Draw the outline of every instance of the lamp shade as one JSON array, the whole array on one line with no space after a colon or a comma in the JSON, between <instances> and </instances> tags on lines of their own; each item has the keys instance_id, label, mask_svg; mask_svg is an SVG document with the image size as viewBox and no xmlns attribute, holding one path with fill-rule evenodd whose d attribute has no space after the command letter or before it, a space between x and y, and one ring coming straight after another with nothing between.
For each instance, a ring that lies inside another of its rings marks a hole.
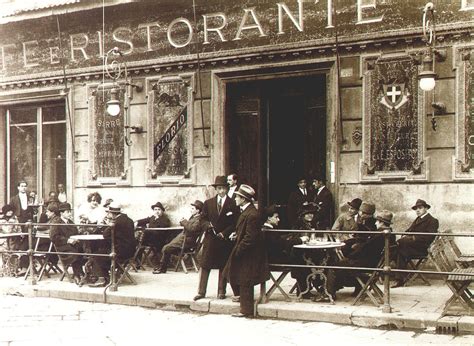
<instances>
[{"instance_id":1,"label":"lamp shade","mask_svg":"<svg viewBox=\"0 0 474 346\"><path fill-rule=\"evenodd\" d=\"M434 72L430 71L424 71L420 73L419 73L418 77L419 81L419 87L424 91L430 91L434 89L435 85L435 81L436 75Z\"/></svg>"},{"instance_id":2,"label":"lamp shade","mask_svg":"<svg viewBox=\"0 0 474 346\"><path fill-rule=\"evenodd\" d=\"M117 116L120 112L120 104L119 100L116 100L112 99L108 101L106 105L107 105L106 109L108 114L112 116Z\"/></svg>"}]
</instances>

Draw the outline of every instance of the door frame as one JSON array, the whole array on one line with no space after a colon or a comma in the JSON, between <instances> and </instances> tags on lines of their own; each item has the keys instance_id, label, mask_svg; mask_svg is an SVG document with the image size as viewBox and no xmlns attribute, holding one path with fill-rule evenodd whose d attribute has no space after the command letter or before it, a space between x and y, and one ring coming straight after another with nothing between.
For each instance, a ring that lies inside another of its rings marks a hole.
<instances>
[{"instance_id":1,"label":"door frame","mask_svg":"<svg viewBox=\"0 0 474 346\"><path fill-rule=\"evenodd\" d=\"M340 135L338 116L338 82L335 58L330 58L312 61L291 62L291 66L286 62L252 66L242 66L211 71L211 97L212 101L211 112L211 174L209 178L210 185L214 176L226 174L228 148L226 138L226 117L227 83L273 79L285 77L295 77L322 74L326 74L326 169L327 185L332 191L335 203L338 203L339 187L339 156L340 147L338 139Z\"/></svg>"}]
</instances>

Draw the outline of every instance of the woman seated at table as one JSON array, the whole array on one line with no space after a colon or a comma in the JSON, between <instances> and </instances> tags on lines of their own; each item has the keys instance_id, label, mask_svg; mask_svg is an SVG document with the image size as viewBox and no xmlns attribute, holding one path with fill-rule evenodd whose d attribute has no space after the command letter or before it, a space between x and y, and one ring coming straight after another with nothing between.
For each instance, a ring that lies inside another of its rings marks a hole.
<instances>
[{"instance_id":1,"label":"woman seated at table","mask_svg":"<svg viewBox=\"0 0 474 346\"><path fill-rule=\"evenodd\" d=\"M9 204L2 207L3 216L2 225L2 233L21 233L22 231L21 227L18 225L18 220L14 213L13 207ZM9 250L20 251L24 251L28 250L28 235L22 236L17 236L7 239L6 245ZM16 276L20 276L24 275L29 264L29 260L26 254L14 255L19 257L18 268L14 268L15 274Z\"/></svg>"},{"instance_id":2,"label":"woman seated at table","mask_svg":"<svg viewBox=\"0 0 474 346\"><path fill-rule=\"evenodd\" d=\"M80 206L77 211L78 223L89 224L103 224L106 214L105 208L100 205L102 199L101 195L97 192L92 192L87 197L87 203ZM98 233L97 227L88 227L87 230L88 233Z\"/></svg>"},{"instance_id":3,"label":"woman seated at table","mask_svg":"<svg viewBox=\"0 0 474 346\"><path fill-rule=\"evenodd\" d=\"M55 204L49 204L47 209L55 215L50 220L51 225L50 230L50 238L58 252L65 252L78 253L83 251L78 241L70 238L71 236L79 234L78 233L77 227L73 225L71 209L71 205L68 203L60 203L58 208ZM79 255L64 255L64 254L59 256L65 268L69 265L73 268L74 282L81 287L85 280L85 274L83 268L85 261L84 257Z\"/></svg>"}]
</instances>

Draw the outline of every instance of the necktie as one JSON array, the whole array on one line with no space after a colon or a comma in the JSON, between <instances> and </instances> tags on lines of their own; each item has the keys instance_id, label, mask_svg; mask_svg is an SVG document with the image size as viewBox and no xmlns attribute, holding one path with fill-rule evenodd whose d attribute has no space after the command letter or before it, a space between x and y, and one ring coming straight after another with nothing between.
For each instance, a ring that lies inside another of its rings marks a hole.
<instances>
[{"instance_id":1,"label":"necktie","mask_svg":"<svg viewBox=\"0 0 474 346\"><path fill-rule=\"evenodd\" d=\"M222 200L219 196L218 201L217 208L218 214L220 214L222 207Z\"/></svg>"}]
</instances>

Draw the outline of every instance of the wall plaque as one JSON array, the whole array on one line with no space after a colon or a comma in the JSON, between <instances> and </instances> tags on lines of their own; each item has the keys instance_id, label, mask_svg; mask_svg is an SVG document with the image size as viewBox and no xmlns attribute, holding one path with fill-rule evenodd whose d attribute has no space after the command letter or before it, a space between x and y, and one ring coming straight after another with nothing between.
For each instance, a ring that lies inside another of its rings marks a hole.
<instances>
[{"instance_id":1,"label":"wall plaque","mask_svg":"<svg viewBox=\"0 0 474 346\"><path fill-rule=\"evenodd\" d=\"M117 95L120 103L120 113L116 116L109 115L106 111L106 104L111 96L111 86L104 87L100 86L94 86L89 89L89 156L90 160L89 179L89 185L115 184L128 184L129 169L127 165L128 161L128 150L124 141L124 127L126 114L124 89L120 89Z\"/></svg>"},{"instance_id":2,"label":"wall plaque","mask_svg":"<svg viewBox=\"0 0 474 346\"><path fill-rule=\"evenodd\" d=\"M364 78L364 143L364 154L362 166L362 180L395 179L424 179L426 168L423 153L424 144L423 139L424 114L423 105L423 95L419 92L417 79L418 67L413 59L409 56L387 58L381 57L375 60L370 69L366 70Z\"/></svg>"},{"instance_id":3,"label":"wall plaque","mask_svg":"<svg viewBox=\"0 0 474 346\"><path fill-rule=\"evenodd\" d=\"M474 45L456 47L453 61L456 69L456 114L455 118L456 124L456 153L453 159L453 164L454 168L453 177L456 180L474 180Z\"/></svg>"},{"instance_id":4,"label":"wall plaque","mask_svg":"<svg viewBox=\"0 0 474 346\"><path fill-rule=\"evenodd\" d=\"M193 116L192 97L192 75L185 75L181 76L167 77L148 80L148 107L150 115L148 119L149 138L148 183L152 184L173 183L181 184L194 182L194 176L192 169L192 135L193 127L192 120Z\"/></svg>"}]
</instances>

